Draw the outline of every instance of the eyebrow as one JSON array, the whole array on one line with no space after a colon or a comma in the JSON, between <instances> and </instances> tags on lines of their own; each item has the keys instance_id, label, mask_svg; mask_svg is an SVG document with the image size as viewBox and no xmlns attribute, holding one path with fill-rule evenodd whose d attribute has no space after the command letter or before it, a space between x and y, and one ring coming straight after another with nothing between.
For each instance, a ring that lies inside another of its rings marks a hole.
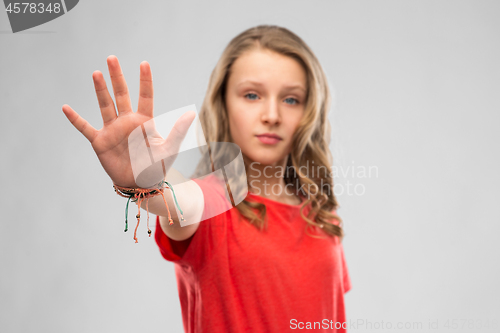
<instances>
[{"instance_id":1,"label":"eyebrow","mask_svg":"<svg viewBox=\"0 0 500 333\"><path fill-rule=\"evenodd\" d=\"M298 85L287 85L284 87L288 90L300 89L301 90L305 93L306 93L306 89L302 86L304 85L296 84ZM238 87L241 85L248 83L253 84L259 86L265 86L261 83L256 81L248 80L246 80L241 82L236 86Z\"/></svg>"}]
</instances>

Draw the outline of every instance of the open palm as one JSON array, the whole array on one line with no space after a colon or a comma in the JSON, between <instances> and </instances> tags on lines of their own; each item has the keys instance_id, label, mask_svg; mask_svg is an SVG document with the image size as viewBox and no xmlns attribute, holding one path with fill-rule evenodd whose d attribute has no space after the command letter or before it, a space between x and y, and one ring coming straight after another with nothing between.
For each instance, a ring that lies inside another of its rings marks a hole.
<instances>
[{"instance_id":1,"label":"open palm","mask_svg":"<svg viewBox=\"0 0 500 333\"><path fill-rule=\"evenodd\" d=\"M131 132L140 125L153 118L153 87L151 70L149 64L145 61L140 64L140 87L138 107L137 112L133 112L126 82L117 58L109 55L107 62L116 102L116 108L108 90L101 71L96 71L92 74L96 93L103 121L103 126L99 131L93 127L67 104L63 105L62 110L70 122L89 140L103 167L114 183L124 187L137 187L133 172L129 151L128 138ZM166 152L167 155L171 156L177 153L190 125L197 114L193 111L185 114L178 119L167 138L163 139L157 131L153 131L154 135L148 137L151 148L155 148Z\"/></svg>"}]
</instances>

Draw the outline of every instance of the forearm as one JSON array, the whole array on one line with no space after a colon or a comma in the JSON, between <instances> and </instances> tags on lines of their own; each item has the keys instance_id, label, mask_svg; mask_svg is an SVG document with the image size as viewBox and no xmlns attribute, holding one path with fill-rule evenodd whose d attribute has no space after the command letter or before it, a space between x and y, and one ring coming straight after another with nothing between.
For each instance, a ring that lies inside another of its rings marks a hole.
<instances>
[{"instance_id":1,"label":"forearm","mask_svg":"<svg viewBox=\"0 0 500 333\"><path fill-rule=\"evenodd\" d=\"M171 167L167 174L166 179L172 186L175 192L175 196L179 205L182 210L185 221L183 224L192 224L200 221L203 211L204 203L203 192L196 182L186 178L176 170ZM164 193L165 201L161 195L158 195L142 202L141 206L144 210L148 209L150 213L160 216L167 217L166 219L162 219L168 222L168 211L174 223L171 227L180 227L180 219L179 212L175 204L174 198L170 189L165 188ZM167 201L168 210L164 202Z\"/></svg>"}]
</instances>

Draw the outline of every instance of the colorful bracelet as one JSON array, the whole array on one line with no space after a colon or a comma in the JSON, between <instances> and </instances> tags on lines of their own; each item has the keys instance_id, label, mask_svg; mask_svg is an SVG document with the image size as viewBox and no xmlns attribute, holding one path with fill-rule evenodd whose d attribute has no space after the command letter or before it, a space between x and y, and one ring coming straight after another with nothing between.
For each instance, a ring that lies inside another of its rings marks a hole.
<instances>
[{"instance_id":1,"label":"colorful bracelet","mask_svg":"<svg viewBox=\"0 0 500 333\"><path fill-rule=\"evenodd\" d=\"M148 204L149 198L159 195L162 195L168 213L169 225L174 225L169 208L164 195L164 189L169 188L172 192L176 206L179 210L181 218L181 221L185 221L183 216L183 212L178 203L172 185L164 180L163 180L152 188L147 189L141 188L129 188L123 187L113 184L116 193L123 197L129 198L128 199L125 212L125 233L128 229L128 209L130 201L137 202L138 206L137 223L134 233L134 239L137 244L139 242L136 235L140 220L140 212L141 204L146 198L147 221L147 225L149 237L150 237L152 232L149 227L149 215Z\"/></svg>"}]
</instances>

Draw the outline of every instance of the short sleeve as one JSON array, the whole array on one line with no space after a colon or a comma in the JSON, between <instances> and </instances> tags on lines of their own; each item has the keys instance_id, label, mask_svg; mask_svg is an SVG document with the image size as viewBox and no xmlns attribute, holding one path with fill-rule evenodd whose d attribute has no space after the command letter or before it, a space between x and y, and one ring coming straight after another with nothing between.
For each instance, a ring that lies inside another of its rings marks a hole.
<instances>
[{"instance_id":1,"label":"short sleeve","mask_svg":"<svg viewBox=\"0 0 500 333\"><path fill-rule=\"evenodd\" d=\"M343 276L343 287L344 293L347 293L351 288L352 287L349 273L344 253L343 246L342 244L339 244L340 247L341 261Z\"/></svg>"},{"instance_id":2,"label":"short sleeve","mask_svg":"<svg viewBox=\"0 0 500 333\"><path fill-rule=\"evenodd\" d=\"M195 269L201 269L202 265L208 261L213 255L225 238L229 207L227 207L227 193L222 192L223 187L215 180L211 177L207 177L203 179L193 179L200 187L204 196L204 210L202 215L201 222L196 232L188 239L181 241L171 240L163 231L159 221L159 217L156 218L155 240L164 259L168 261L180 264L186 264Z\"/></svg>"},{"instance_id":3,"label":"short sleeve","mask_svg":"<svg viewBox=\"0 0 500 333\"><path fill-rule=\"evenodd\" d=\"M344 253L343 244L339 242L338 244L339 246L340 258L341 262L342 274L342 282L344 293L347 293L351 288L352 287L349 273ZM336 216L338 216L336 209L335 209L330 212ZM339 223L337 220L333 219L332 222L333 224L338 225Z\"/></svg>"},{"instance_id":4,"label":"short sleeve","mask_svg":"<svg viewBox=\"0 0 500 333\"><path fill-rule=\"evenodd\" d=\"M196 233L189 238L185 240L181 241L177 241L169 238L163 231L160 224L159 217L157 215L156 220L155 240L159 248L161 255L168 261L175 262L179 262L184 256L190 244Z\"/></svg>"}]
</instances>

